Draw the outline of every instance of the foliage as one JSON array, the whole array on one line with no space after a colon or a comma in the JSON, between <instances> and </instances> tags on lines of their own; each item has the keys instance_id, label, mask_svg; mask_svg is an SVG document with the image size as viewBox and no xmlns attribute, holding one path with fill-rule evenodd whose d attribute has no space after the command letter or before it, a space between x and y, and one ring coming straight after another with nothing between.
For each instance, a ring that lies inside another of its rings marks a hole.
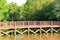
<instances>
[{"instance_id":1,"label":"foliage","mask_svg":"<svg viewBox=\"0 0 60 40\"><path fill-rule=\"evenodd\" d=\"M0 0L0 21L57 21L58 20L59 22L60 18L60 0L27 0L27 1L24 5L20 6L19 6L15 3L13 3L7 4L6 0L2 1L4 0Z\"/></svg>"},{"instance_id":2,"label":"foliage","mask_svg":"<svg viewBox=\"0 0 60 40\"><path fill-rule=\"evenodd\" d=\"M0 0L0 21L4 20L4 22L7 18L8 20L8 12L7 14L8 10L8 6L6 2L6 0L2 1L4 0Z\"/></svg>"},{"instance_id":3,"label":"foliage","mask_svg":"<svg viewBox=\"0 0 60 40\"><path fill-rule=\"evenodd\" d=\"M7 20L14 21L20 20L20 7L15 4L16 3L13 3L9 4L8 12L9 14L9 19Z\"/></svg>"}]
</instances>

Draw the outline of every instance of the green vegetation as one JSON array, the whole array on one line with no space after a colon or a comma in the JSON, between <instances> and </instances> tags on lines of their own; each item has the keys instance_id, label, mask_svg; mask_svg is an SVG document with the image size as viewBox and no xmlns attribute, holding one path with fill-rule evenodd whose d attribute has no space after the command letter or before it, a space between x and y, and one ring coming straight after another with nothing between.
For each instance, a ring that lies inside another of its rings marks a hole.
<instances>
[{"instance_id":1,"label":"green vegetation","mask_svg":"<svg viewBox=\"0 0 60 40\"><path fill-rule=\"evenodd\" d=\"M0 0L0 21L60 21L60 0L27 0L27 1L24 5L20 6L19 6L15 3L13 3L7 4L6 0L2 1L4 0Z\"/></svg>"}]
</instances>

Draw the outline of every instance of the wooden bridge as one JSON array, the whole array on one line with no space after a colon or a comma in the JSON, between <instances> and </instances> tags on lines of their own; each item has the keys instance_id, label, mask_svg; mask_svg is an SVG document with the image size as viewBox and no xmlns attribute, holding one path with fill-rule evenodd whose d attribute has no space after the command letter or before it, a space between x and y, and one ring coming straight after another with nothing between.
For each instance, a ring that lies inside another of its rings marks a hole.
<instances>
[{"instance_id":1,"label":"wooden bridge","mask_svg":"<svg viewBox=\"0 0 60 40\"><path fill-rule=\"evenodd\" d=\"M14 40L18 40L16 38L17 33L21 34L22 35L27 32L28 38L25 40L30 40L29 37L30 32L34 33L32 34L36 34L40 33L38 34L47 33L45 34L50 33L51 33L51 34L55 32L55 33L59 33L60 35L60 21L9 21L5 22L0 22L0 34L3 35L5 34L9 36L10 36L9 33L14 32L15 38L14 36ZM15 30L10 30L6 32L2 30L5 29L13 29ZM26 29L22 31L22 32L16 29ZM32 29L36 29L37 30L32 30ZM3 33L4 34L2 34L2 33ZM41 36L40 37L41 39ZM40 40L40 39L39 38L39 40ZM53 39L52 38L52 40L53 40Z\"/></svg>"}]
</instances>

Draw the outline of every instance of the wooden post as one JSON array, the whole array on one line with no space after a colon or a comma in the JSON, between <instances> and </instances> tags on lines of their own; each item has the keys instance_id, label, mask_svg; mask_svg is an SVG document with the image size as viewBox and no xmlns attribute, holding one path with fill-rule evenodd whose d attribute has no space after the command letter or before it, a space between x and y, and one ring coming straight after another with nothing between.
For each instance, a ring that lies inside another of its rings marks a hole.
<instances>
[{"instance_id":1,"label":"wooden post","mask_svg":"<svg viewBox=\"0 0 60 40\"><path fill-rule=\"evenodd\" d=\"M28 23L28 40L29 40L29 21Z\"/></svg>"},{"instance_id":2,"label":"wooden post","mask_svg":"<svg viewBox=\"0 0 60 40\"><path fill-rule=\"evenodd\" d=\"M29 40L29 27L28 29L28 40Z\"/></svg>"},{"instance_id":3,"label":"wooden post","mask_svg":"<svg viewBox=\"0 0 60 40\"><path fill-rule=\"evenodd\" d=\"M41 40L41 26L40 28L40 40Z\"/></svg>"},{"instance_id":4,"label":"wooden post","mask_svg":"<svg viewBox=\"0 0 60 40\"><path fill-rule=\"evenodd\" d=\"M14 40L16 40L16 21L15 24L14 29L14 33L15 35Z\"/></svg>"},{"instance_id":5,"label":"wooden post","mask_svg":"<svg viewBox=\"0 0 60 40\"><path fill-rule=\"evenodd\" d=\"M0 30L0 40L1 40L1 28Z\"/></svg>"},{"instance_id":6,"label":"wooden post","mask_svg":"<svg viewBox=\"0 0 60 40\"><path fill-rule=\"evenodd\" d=\"M12 36L13 36L13 32L11 32ZM12 38L11 40L13 40L13 37Z\"/></svg>"},{"instance_id":7,"label":"wooden post","mask_svg":"<svg viewBox=\"0 0 60 40\"><path fill-rule=\"evenodd\" d=\"M36 24L35 23L37 22L34 21L34 27Z\"/></svg>"},{"instance_id":8,"label":"wooden post","mask_svg":"<svg viewBox=\"0 0 60 40\"><path fill-rule=\"evenodd\" d=\"M51 40L52 40L52 20L51 22Z\"/></svg>"},{"instance_id":9,"label":"wooden post","mask_svg":"<svg viewBox=\"0 0 60 40\"><path fill-rule=\"evenodd\" d=\"M16 27L14 30L14 36L15 34L14 39L15 40L16 40Z\"/></svg>"},{"instance_id":10,"label":"wooden post","mask_svg":"<svg viewBox=\"0 0 60 40\"><path fill-rule=\"evenodd\" d=\"M24 25L24 20L23 22L23 27Z\"/></svg>"},{"instance_id":11,"label":"wooden post","mask_svg":"<svg viewBox=\"0 0 60 40\"><path fill-rule=\"evenodd\" d=\"M53 29L52 31L53 28L51 26L51 40L54 40L52 39Z\"/></svg>"}]
</instances>

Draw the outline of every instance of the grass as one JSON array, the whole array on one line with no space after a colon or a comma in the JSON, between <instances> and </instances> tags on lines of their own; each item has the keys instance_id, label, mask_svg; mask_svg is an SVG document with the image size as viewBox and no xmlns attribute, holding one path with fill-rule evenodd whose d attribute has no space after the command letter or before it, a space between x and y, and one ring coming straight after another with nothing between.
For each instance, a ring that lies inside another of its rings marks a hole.
<instances>
[{"instance_id":1,"label":"grass","mask_svg":"<svg viewBox=\"0 0 60 40\"><path fill-rule=\"evenodd\" d=\"M38 35L40 34L35 35L31 35L30 33L29 38L29 40L60 40L60 34L42 34ZM11 37L7 36L2 36L1 35L0 40L14 40L14 37L10 36ZM17 38L15 39L18 40L28 40L28 36L27 35L23 35Z\"/></svg>"}]
</instances>

